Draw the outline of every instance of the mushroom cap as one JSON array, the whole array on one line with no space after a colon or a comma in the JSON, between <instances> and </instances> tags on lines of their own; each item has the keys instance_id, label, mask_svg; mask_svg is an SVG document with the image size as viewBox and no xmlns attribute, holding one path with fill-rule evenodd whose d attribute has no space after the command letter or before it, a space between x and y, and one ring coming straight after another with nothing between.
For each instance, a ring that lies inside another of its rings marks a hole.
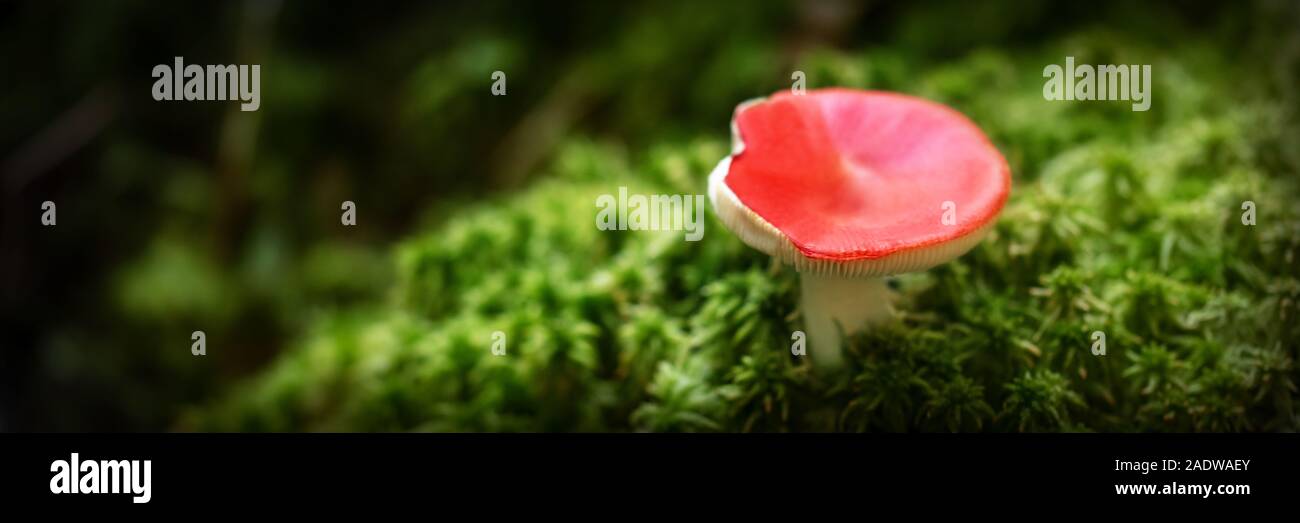
<instances>
[{"instance_id":1,"label":"mushroom cap","mask_svg":"<svg viewBox=\"0 0 1300 523\"><path fill-rule=\"evenodd\" d=\"M806 271L847 276L878 276L922 270L955 258L972 248L994 224L1010 190L1010 169L1004 157L969 119L944 105L897 93L831 88L796 95L784 90L769 98L747 101L736 108L732 122L733 151L709 176L709 197L722 222L747 244ZM942 217L950 210L956 219L946 225Z\"/></svg>"}]
</instances>

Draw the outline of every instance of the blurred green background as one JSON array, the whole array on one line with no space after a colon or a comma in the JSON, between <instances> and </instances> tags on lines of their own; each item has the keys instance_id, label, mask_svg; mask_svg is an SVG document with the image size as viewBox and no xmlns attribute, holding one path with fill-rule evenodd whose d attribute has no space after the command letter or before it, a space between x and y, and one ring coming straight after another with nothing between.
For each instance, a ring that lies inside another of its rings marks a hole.
<instances>
[{"instance_id":1,"label":"blurred green background","mask_svg":"<svg viewBox=\"0 0 1300 523\"><path fill-rule=\"evenodd\" d=\"M1300 12L1296 2L914 2L822 0L803 2L215 2L16 2L0 4L0 172L4 185L0 254L4 334L0 354L0 431L263 430L467 430L1296 431L1300 284L1299 100ZM790 332L799 328L796 275L738 242L711 214L701 243L682 243L679 233L603 233L594 229L594 197L625 185L641 191L703 194L706 175L729 148L728 120L737 102L789 88L795 70L806 72L808 87L843 86L900 91L949 104L979 123L1011 162L1015 187L998 228L975 252L931 272L896 279L901 320L853 339L849 366L837 375L818 375L788 354ZM233 102L155 102L150 69L177 56L192 64L262 64L261 109L247 114ZM1126 102L1046 102L1042 68L1069 55L1082 64L1152 64L1151 111L1133 113ZM357 203L358 226L341 227L339 207L345 199ZM1108 333L1108 356L1089 354L1094 329ZM58 204L58 226L40 226L40 204ZM207 357L189 354L193 330L207 333ZM508 96L491 97L491 73L507 73ZM1243 200L1257 202L1257 226L1239 224ZM510 339L508 357L491 356L492 331Z\"/></svg>"}]
</instances>

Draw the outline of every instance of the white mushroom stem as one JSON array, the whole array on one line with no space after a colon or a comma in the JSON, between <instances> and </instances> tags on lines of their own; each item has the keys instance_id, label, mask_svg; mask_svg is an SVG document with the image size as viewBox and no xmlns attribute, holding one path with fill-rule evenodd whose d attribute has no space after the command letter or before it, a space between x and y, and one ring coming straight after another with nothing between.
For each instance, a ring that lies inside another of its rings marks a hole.
<instances>
[{"instance_id":1,"label":"white mushroom stem","mask_svg":"<svg viewBox=\"0 0 1300 523\"><path fill-rule=\"evenodd\" d=\"M812 360L817 368L838 368L843 363L841 327L845 335L852 335L869 325L882 322L892 317L892 292L882 277L849 277L821 274L814 271L801 272L801 303L805 325L808 330L808 342Z\"/></svg>"}]
</instances>

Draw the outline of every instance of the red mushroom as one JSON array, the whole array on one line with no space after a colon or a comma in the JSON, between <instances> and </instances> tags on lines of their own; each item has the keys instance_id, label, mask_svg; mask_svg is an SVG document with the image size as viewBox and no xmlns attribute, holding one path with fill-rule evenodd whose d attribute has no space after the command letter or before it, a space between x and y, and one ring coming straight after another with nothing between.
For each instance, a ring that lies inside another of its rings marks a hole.
<instances>
[{"instance_id":1,"label":"red mushroom","mask_svg":"<svg viewBox=\"0 0 1300 523\"><path fill-rule=\"evenodd\" d=\"M732 120L733 150L709 176L709 196L722 222L744 242L795 267L801 276L801 304L814 363L823 368L841 364L841 329L846 335L891 316L890 291L881 276L924 270L961 255L976 245L994 223L1010 191L1010 170L1005 159L971 120L946 106L902 94L844 89L823 89L801 95L785 92L737 106Z\"/></svg>"}]
</instances>

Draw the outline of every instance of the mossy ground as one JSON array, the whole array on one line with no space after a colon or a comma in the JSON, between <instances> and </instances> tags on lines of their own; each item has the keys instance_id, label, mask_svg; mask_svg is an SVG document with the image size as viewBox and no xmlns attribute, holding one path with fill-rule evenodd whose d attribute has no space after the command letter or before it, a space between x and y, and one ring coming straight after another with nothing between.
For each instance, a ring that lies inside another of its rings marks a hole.
<instances>
[{"instance_id":1,"label":"mossy ground","mask_svg":"<svg viewBox=\"0 0 1300 523\"><path fill-rule=\"evenodd\" d=\"M702 194L707 173L728 150L726 120L717 121L716 132L665 138L648 147L629 149L615 141L573 135L526 188L485 203L467 204L391 249L397 281L380 302L325 311L267 370L213 403L187 413L181 428L206 430L513 431L1295 431L1300 425L1296 404L1300 349L1300 221L1294 95L1296 56L1269 69L1194 37L1167 48L1102 29L1086 29L1021 50L975 47L950 58L918 62L886 45L808 54L800 64L813 86L836 85L902 91L950 104L976 121L1010 160L1014 181L1011 197L995 230L974 252L931 271L897 278L899 320L851 339L847 367L838 373L814 373L806 360L790 357L790 332L803 328L797 304L798 276L738 241L709 211L703 242L682 242L681 233L603 232L594 227L595 197L626 185L635 191ZM1042 68L1070 54L1081 64L1153 64L1152 110L1134 113L1127 102L1049 102L1042 99ZM493 331L506 333L507 355L490 352ZM1242 203L1255 203L1257 225L1242 225ZM1106 334L1106 355L1090 353L1095 330Z\"/></svg>"}]
</instances>

